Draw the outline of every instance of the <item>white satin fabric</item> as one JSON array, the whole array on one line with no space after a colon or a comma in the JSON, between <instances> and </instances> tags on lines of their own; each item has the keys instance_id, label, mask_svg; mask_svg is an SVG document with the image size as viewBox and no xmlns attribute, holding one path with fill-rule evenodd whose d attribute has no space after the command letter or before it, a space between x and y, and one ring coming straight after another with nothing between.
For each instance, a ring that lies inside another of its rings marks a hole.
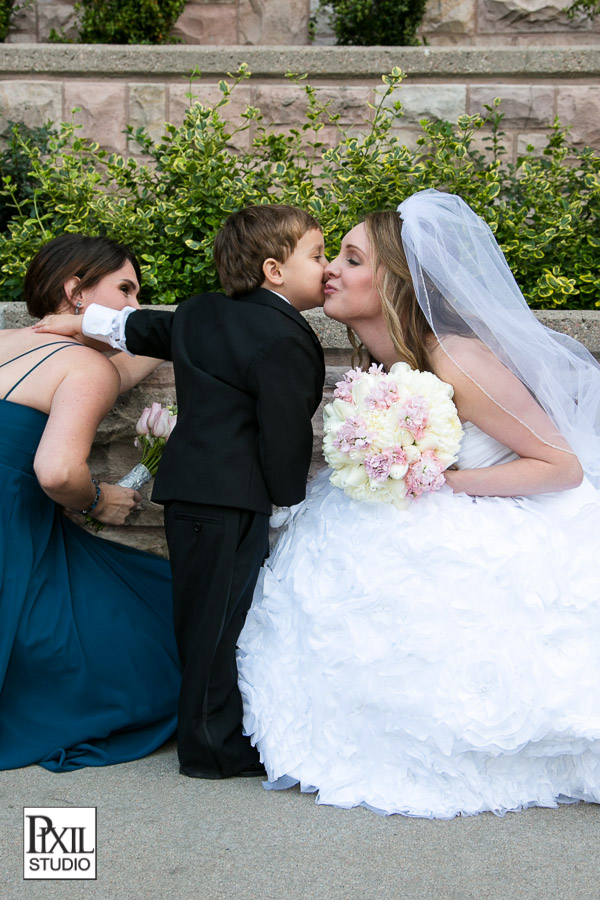
<instances>
[{"instance_id":1,"label":"white satin fabric","mask_svg":"<svg viewBox=\"0 0 600 900\"><path fill-rule=\"evenodd\" d=\"M489 810L497 814L530 806L551 806L580 799L600 803L600 495L587 481L577 490L528 498L469 498L446 489L421 498L406 512L387 505L355 502L329 484L327 469L311 483L306 501L295 509L261 575L253 603L239 641L238 664L246 730L261 753L273 789L300 783L303 791L317 791L317 802L344 807L363 805L379 813L446 818ZM513 458L510 451L467 423L460 461L462 468L487 465Z\"/></svg>"}]
</instances>

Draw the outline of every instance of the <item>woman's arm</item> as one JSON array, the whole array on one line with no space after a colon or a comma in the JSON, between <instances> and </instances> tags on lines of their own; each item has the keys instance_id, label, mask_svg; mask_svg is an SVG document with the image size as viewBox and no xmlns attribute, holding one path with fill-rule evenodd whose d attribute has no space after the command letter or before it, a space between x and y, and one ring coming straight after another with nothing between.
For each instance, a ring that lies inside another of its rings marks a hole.
<instances>
[{"instance_id":1,"label":"woman's arm","mask_svg":"<svg viewBox=\"0 0 600 900\"><path fill-rule=\"evenodd\" d=\"M148 375L159 367L165 361L163 360L140 356L133 357L123 352L117 352L109 357L112 364L116 367L120 377L120 385L119 394L123 394L139 383Z\"/></svg>"},{"instance_id":2,"label":"woman's arm","mask_svg":"<svg viewBox=\"0 0 600 900\"><path fill-rule=\"evenodd\" d=\"M560 449L550 444L566 444L544 412L522 383L483 345L476 341L462 339L460 348L452 347L452 354L461 368L440 349L433 355L436 375L454 386L454 400L461 419L470 422L515 452L519 459L501 464L477 469L450 470L445 473L447 483L456 491L476 496L525 496L574 488L581 483L583 472L577 457L567 449ZM485 393L487 389L509 412L505 411ZM534 433L521 422L526 422L535 429ZM469 371L470 378L462 370Z\"/></svg>"},{"instance_id":3,"label":"woman's arm","mask_svg":"<svg viewBox=\"0 0 600 900\"><path fill-rule=\"evenodd\" d=\"M34 471L42 488L56 503L77 510L87 509L95 499L96 489L92 482L87 460L99 423L111 408L119 390L119 376L111 361L94 351L89 351L76 369L68 372L54 393L48 420L34 460ZM130 489L102 483L99 501L93 512L93 517L106 524L121 525L142 497Z\"/></svg>"}]
</instances>

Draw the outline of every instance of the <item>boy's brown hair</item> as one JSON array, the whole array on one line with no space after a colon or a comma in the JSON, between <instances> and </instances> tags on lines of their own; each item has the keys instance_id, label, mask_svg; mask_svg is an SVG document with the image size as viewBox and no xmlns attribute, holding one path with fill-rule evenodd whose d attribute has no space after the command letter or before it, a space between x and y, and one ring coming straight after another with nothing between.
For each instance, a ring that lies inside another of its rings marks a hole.
<instances>
[{"instance_id":1,"label":"boy's brown hair","mask_svg":"<svg viewBox=\"0 0 600 900\"><path fill-rule=\"evenodd\" d=\"M251 206L231 214L215 237L213 255L222 286L226 293L233 297L246 294L260 287L265 278L262 267L265 260L271 257L282 263L293 253L298 242L311 229L321 230L320 224L313 216L301 209L292 206L271 204Z\"/></svg>"}]
</instances>

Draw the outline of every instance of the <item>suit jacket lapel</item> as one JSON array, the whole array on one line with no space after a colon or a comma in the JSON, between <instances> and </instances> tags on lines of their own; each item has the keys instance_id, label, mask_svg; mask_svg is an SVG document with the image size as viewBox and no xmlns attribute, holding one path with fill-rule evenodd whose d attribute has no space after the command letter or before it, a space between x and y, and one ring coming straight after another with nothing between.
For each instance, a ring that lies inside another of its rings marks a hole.
<instances>
[{"instance_id":1,"label":"suit jacket lapel","mask_svg":"<svg viewBox=\"0 0 600 900\"><path fill-rule=\"evenodd\" d=\"M303 315L289 303L273 292L262 288L260 288L255 291L243 296L237 298L238 301L245 302L249 302L272 307L276 309L293 320L312 336L317 342L321 346L319 341L314 331Z\"/></svg>"}]
</instances>

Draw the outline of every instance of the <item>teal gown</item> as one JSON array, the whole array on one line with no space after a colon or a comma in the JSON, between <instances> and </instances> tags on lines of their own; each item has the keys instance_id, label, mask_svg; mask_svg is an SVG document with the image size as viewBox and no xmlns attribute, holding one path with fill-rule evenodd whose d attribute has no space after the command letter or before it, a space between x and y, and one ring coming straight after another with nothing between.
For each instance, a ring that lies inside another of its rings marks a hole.
<instances>
[{"instance_id":1,"label":"teal gown","mask_svg":"<svg viewBox=\"0 0 600 900\"><path fill-rule=\"evenodd\" d=\"M180 673L172 622L171 579L167 560L96 537L71 522L41 489L33 471L34 456L48 417L35 409L0 399L0 769L11 769L37 763L54 772L123 762L142 757L168 740L175 732Z\"/></svg>"}]
</instances>

